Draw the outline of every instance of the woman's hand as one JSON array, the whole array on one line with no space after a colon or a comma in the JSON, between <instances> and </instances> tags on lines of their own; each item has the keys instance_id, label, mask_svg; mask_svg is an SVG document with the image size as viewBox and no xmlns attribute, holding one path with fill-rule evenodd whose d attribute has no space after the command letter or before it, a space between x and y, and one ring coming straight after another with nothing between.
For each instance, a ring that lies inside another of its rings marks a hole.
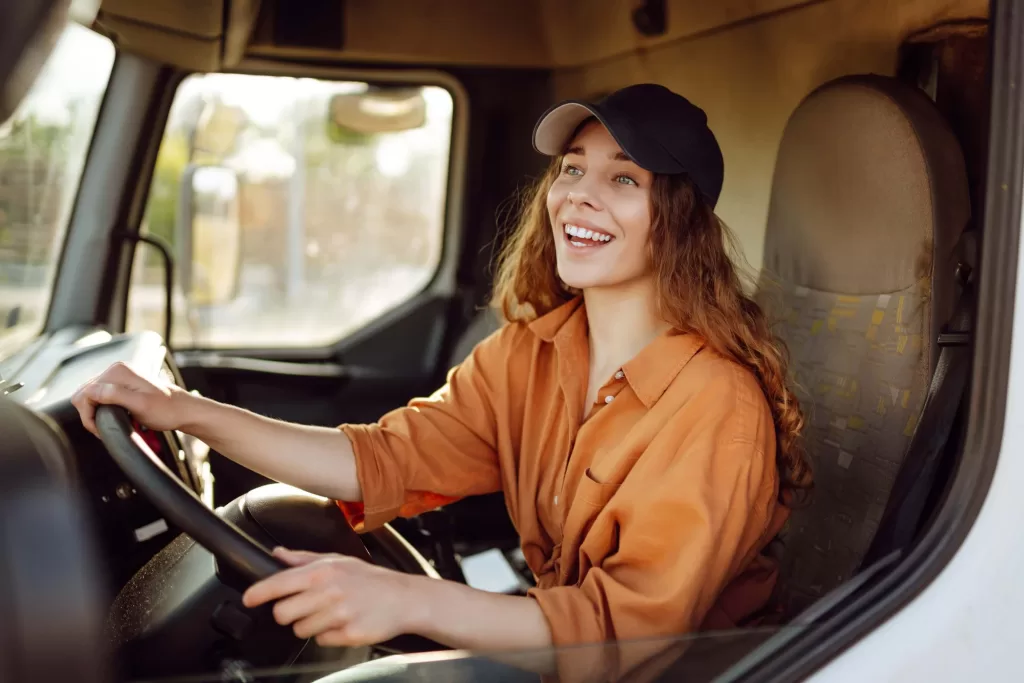
<instances>
[{"instance_id":1,"label":"woman's hand","mask_svg":"<svg viewBox=\"0 0 1024 683\"><path fill-rule=\"evenodd\" d=\"M350 557L276 548L273 555L293 566L255 584L244 593L243 604L250 608L276 600L272 613L280 625L290 625L298 638L314 638L321 646L358 646L378 643L411 631L410 613L416 608L417 600L410 587L412 577Z\"/></svg>"},{"instance_id":2,"label":"woman's hand","mask_svg":"<svg viewBox=\"0 0 1024 683\"><path fill-rule=\"evenodd\" d=\"M93 434L98 434L95 422L95 412L99 405L116 405L126 408L139 423L155 431L179 429L183 421L183 411L180 406L181 397L187 397L188 393L176 386L159 386L142 377L126 365L120 362L114 364L96 378L79 389L72 398L72 403L78 412L85 428Z\"/></svg>"}]
</instances>

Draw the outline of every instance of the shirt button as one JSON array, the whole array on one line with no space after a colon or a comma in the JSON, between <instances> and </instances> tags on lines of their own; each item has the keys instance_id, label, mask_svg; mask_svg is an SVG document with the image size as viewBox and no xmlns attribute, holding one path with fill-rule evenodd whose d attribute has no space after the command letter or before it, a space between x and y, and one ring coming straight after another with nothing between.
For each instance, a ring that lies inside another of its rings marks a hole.
<instances>
[{"instance_id":1,"label":"shirt button","mask_svg":"<svg viewBox=\"0 0 1024 683\"><path fill-rule=\"evenodd\" d=\"M607 396L606 396L604 400L606 404L610 404L613 400L615 396L609 395Z\"/></svg>"},{"instance_id":2,"label":"shirt button","mask_svg":"<svg viewBox=\"0 0 1024 683\"><path fill-rule=\"evenodd\" d=\"M624 373L621 369L615 373L614 378L620 380L624 378Z\"/></svg>"}]
</instances>

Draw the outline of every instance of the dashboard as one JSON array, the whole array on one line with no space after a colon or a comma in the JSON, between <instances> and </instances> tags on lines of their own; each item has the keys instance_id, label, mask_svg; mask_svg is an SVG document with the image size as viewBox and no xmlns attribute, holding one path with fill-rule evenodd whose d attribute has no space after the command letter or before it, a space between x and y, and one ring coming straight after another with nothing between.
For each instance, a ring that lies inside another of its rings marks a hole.
<instances>
[{"instance_id":1,"label":"dashboard","mask_svg":"<svg viewBox=\"0 0 1024 683\"><path fill-rule=\"evenodd\" d=\"M112 336L106 331L84 329L63 331L40 342L22 362L14 379L23 385L9 398L51 419L62 428L74 452L71 468L93 511L93 523L113 589L117 590L156 553L179 534L149 501L137 491L111 459L101 441L85 430L71 401L73 394L84 384L120 360L151 380L184 387L180 373L160 335L150 332ZM209 449L204 443L179 432L152 432L136 423L136 430L170 470L176 474L209 508L213 506L213 480L208 459Z\"/></svg>"}]
</instances>

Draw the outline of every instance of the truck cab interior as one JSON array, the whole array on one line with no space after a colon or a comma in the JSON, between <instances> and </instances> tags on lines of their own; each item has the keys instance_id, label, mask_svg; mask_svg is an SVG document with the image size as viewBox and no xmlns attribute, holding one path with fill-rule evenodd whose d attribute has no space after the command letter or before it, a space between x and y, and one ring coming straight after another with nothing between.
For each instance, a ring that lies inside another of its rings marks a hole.
<instances>
[{"instance_id":1,"label":"truck cab interior","mask_svg":"<svg viewBox=\"0 0 1024 683\"><path fill-rule=\"evenodd\" d=\"M184 434L149 432L123 411L103 411L100 440L85 432L69 400L76 389L116 360L206 396L283 420L327 426L371 421L442 384L448 371L501 322L488 304L493 263L523 191L546 161L530 145L533 123L551 103L568 97L592 99L631 83L657 81L704 107L725 156L725 183L717 212L735 235L735 259L788 349L815 477L814 495L770 546L783 567L771 617L728 633L683 634L633 657L628 643L596 644L585 656L607 679L790 680L813 672L894 614L939 571L968 530L995 468L984 448L1003 419L1008 307L1012 305L1020 197L1020 164L1010 87L1017 65L1010 39L1022 20L1008 3L973 0L532 0L506 1L284 0L76 0L60 19L48 58L0 125L0 388L3 417L0 589L20 645L0 661L0 680L46 680L57 660L103 680L310 680L381 657L411 654L407 680L453 680L459 657L422 638L403 636L371 648L322 648L275 624L268 610L246 610L239 597L248 584L281 568L266 550L276 545L352 555L396 569L522 595L532 582L501 495L475 497L359 534L333 502L263 479ZM75 608L62 616L53 599Z\"/></svg>"}]
</instances>

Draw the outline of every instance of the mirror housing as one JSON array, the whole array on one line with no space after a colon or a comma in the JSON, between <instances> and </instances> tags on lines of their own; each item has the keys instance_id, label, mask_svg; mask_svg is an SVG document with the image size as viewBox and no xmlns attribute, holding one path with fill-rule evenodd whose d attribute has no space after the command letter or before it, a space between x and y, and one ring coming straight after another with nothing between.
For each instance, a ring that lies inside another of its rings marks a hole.
<instances>
[{"instance_id":1,"label":"mirror housing","mask_svg":"<svg viewBox=\"0 0 1024 683\"><path fill-rule=\"evenodd\" d=\"M338 93L330 98L328 105L328 134L330 139L337 142L367 139L377 134L406 131L422 127L426 124L426 102L421 87L389 87L371 86L365 91Z\"/></svg>"},{"instance_id":2,"label":"mirror housing","mask_svg":"<svg viewBox=\"0 0 1024 683\"><path fill-rule=\"evenodd\" d=\"M199 111L192 134L191 145L194 157L198 156L205 161L218 162L230 156L237 148L243 132L250 121L241 107L214 100L205 102Z\"/></svg>"},{"instance_id":3,"label":"mirror housing","mask_svg":"<svg viewBox=\"0 0 1024 683\"><path fill-rule=\"evenodd\" d=\"M241 264L240 188L237 173L225 167L189 163L183 173L177 215L177 239L179 258L179 270L183 291L190 306L213 306L228 303L236 297Z\"/></svg>"}]
</instances>

